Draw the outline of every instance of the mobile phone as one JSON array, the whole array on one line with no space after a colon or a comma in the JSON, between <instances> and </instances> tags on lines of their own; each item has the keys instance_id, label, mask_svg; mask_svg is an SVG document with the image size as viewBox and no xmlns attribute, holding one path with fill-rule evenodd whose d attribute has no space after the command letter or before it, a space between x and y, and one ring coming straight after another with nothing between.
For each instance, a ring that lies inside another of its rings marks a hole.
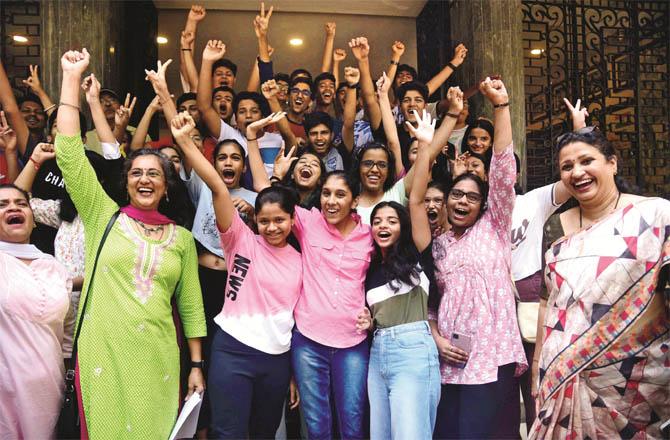
<instances>
[{"instance_id":1,"label":"mobile phone","mask_svg":"<svg viewBox=\"0 0 670 440\"><path fill-rule=\"evenodd\" d=\"M452 345L464 351L469 354L471 350L471 336L463 333L453 332L451 340Z\"/></svg>"}]
</instances>

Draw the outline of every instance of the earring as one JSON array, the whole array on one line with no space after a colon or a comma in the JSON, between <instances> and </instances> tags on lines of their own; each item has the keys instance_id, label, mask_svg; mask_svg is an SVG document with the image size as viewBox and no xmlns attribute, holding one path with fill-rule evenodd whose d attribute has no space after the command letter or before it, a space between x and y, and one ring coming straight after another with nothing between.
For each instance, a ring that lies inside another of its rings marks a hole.
<instances>
[{"instance_id":1,"label":"earring","mask_svg":"<svg viewBox=\"0 0 670 440\"><path fill-rule=\"evenodd\" d=\"M169 196L167 190L165 196L166 202L169 202Z\"/></svg>"}]
</instances>

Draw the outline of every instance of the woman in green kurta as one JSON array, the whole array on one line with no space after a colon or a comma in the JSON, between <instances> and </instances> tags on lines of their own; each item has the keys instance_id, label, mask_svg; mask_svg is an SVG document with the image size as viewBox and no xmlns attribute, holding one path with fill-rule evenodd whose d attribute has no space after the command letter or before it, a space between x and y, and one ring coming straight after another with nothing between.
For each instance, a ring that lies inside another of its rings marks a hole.
<instances>
[{"instance_id":1,"label":"woman in green kurta","mask_svg":"<svg viewBox=\"0 0 670 440\"><path fill-rule=\"evenodd\" d=\"M79 386L81 391L85 421L81 434L94 438L168 438L175 421L178 409L180 366L176 334L172 316L171 297L175 297L194 365L189 376L189 393L204 390L201 363L200 340L206 333L195 246L191 234L157 211L168 192L173 171L163 158L146 150L128 158L126 184L130 205L123 208L109 235L100 255L78 343ZM85 48L82 53L70 51L62 57L63 81L57 122L59 134L56 139L57 163L62 172L66 187L84 224L86 255L86 285L91 276L90 272L101 237L109 220L119 207L103 190L86 158L80 136L78 113L80 77L88 65L89 55ZM82 295L80 306L85 303Z\"/></svg>"}]
</instances>

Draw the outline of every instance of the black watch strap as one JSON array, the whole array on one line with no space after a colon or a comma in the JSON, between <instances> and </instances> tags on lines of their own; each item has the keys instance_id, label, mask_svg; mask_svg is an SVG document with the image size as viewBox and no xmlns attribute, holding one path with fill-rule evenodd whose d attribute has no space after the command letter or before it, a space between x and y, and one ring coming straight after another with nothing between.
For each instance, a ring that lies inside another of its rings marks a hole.
<instances>
[{"instance_id":1,"label":"black watch strap","mask_svg":"<svg viewBox=\"0 0 670 440\"><path fill-rule=\"evenodd\" d=\"M203 369L205 365L205 361L203 360L199 361L191 361L191 368L198 368Z\"/></svg>"}]
</instances>

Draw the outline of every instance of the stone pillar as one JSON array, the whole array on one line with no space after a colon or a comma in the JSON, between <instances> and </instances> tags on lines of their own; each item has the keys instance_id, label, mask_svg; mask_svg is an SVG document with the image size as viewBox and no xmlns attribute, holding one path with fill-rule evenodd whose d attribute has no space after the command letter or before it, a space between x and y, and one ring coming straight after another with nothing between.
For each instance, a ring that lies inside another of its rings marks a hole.
<instances>
[{"instance_id":1,"label":"stone pillar","mask_svg":"<svg viewBox=\"0 0 670 440\"><path fill-rule=\"evenodd\" d=\"M525 126L524 73L522 45L523 39L521 0L454 0L449 11L450 17L451 40L453 47L462 41L469 50L467 59L456 74L456 83L473 85L487 76L495 74L501 75L509 94L515 150L522 162L522 181L525 186ZM471 100L470 113L492 117L493 109L486 99L477 93Z\"/></svg>"},{"instance_id":2,"label":"stone pillar","mask_svg":"<svg viewBox=\"0 0 670 440\"><path fill-rule=\"evenodd\" d=\"M108 0L46 0L41 3L41 58L43 67L40 73L43 86L51 96L54 102L58 102L62 75L60 67L60 59L65 50L86 48L92 56L88 72L94 73L103 87L118 90L120 79L119 64L117 60L118 50L122 36L122 24L123 2Z\"/></svg>"}]
</instances>

